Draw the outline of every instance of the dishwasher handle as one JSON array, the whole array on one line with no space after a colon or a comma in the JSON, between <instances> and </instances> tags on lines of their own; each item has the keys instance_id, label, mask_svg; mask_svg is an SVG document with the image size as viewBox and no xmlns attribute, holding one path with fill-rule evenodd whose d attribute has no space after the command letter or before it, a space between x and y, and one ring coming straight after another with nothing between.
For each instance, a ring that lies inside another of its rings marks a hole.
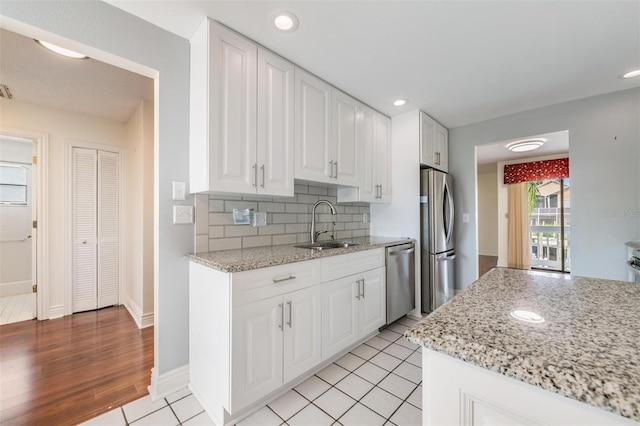
<instances>
[{"instance_id":1,"label":"dishwasher handle","mask_svg":"<svg viewBox=\"0 0 640 426\"><path fill-rule=\"evenodd\" d=\"M415 249L415 247L413 247L408 249L395 251L393 252L389 252L389 255L392 256L397 256L401 255L414 253Z\"/></svg>"}]
</instances>

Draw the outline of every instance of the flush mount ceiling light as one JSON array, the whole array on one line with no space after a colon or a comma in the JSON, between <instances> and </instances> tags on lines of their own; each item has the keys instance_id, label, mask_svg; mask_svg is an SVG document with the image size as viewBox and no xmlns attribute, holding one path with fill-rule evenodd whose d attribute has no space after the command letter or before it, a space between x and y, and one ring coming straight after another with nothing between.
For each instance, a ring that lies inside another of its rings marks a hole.
<instances>
[{"instance_id":1,"label":"flush mount ceiling light","mask_svg":"<svg viewBox=\"0 0 640 426\"><path fill-rule=\"evenodd\" d=\"M87 56L71 50L55 45L51 43L40 40L33 40L45 48L55 53L69 58L76 59L88 59Z\"/></svg>"},{"instance_id":2,"label":"flush mount ceiling light","mask_svg":"<svg viewBox=\"0 0 640 426\"><path fill-rule=\"evenodd\" d=\"M544 139L529 139L523 140L513 142L506 145L506 148L513 152L524 152L531 151L537 149L543 145L545 141Z\"/></svg>"},{"instance_id":3,"label":"flush mount ceiling light","mask_svg":"<svg viewBox=\"0 0 640 426\"><path fill-rule=\"evenodd\" d=\"M295 31L298 27L299 23L297 16L291 12L287 11L280 11L271 15L270 20L272 27L280 31L285 32L291 32Z\"/></svg>"},{"instance_id":4,"label":"flush mount ceiling light","mask_svg":"<svg viewBox=\"0 0 640 426\"><path fill-rule=\"evenodd\" d=\"M393 105L399 107L399 106L403 106L409 101L406 99L398 99L393 102Z\"/></svg>"},{"instance_id":5,"label":"flush mount ceiling light","mask_svg":"<svg viewBox=\"0 0 640 426\"><path fill-rule=\"evenodd\" d=\"M640 76L640 69L632 71L631 71L623 75L622 77L626 79Z\"/></svg>"},{"instance_id":6,"label":"flush mount ceiling light","mask_svg":"<svg viewBox=\"0 0 640 426\"><path fill-rule=\"evenodd\" d=\"M546 320L540 315L534 312L529 311L525 310L515 310L510 312L510 316L516 319L524 322L533 323L542 323Z\"/></svg>"}]
</instances>

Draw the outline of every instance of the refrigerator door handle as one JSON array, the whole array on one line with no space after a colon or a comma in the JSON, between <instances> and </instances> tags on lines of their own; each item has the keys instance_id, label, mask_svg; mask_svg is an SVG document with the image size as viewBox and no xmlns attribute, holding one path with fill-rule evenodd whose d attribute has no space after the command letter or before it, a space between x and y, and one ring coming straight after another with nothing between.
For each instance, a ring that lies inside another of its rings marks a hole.
<instances>
[{"instance_id":1,"label":"refrigerator door handle","mask_svg":"<svg viewBox=\"0 0 640 426\"><path fill-rule=\"evenodd\" d=\"M449 205L449 214L448 227L447 231L446 236L447 243L449 243L453 234L453 230L455 214L455 211L453 199L449 185L445 179L445 188L447 195L447 201Z\"/></svg>"},{"instance_id":2,"label":"refrigerator door handle","mask_svg":"<svg viewBox=\"0 0 640 426\"><path fill-rule=\"evenodd\" d=\"M445 255L439 255L435 258L439 261L451 261L455 259L456 257L455 253L454 255L449 256Z\"/></svg>"}]
</instances>

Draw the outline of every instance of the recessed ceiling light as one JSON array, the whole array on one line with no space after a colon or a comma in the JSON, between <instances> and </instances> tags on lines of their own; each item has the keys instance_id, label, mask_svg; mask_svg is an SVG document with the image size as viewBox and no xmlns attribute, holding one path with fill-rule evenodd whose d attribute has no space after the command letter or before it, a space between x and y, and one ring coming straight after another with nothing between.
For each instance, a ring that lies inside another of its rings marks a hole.
<instances>
[{"instance_id":1,"label":"recessed ceiling light","mask_svg":"<svg viewBox=\"0 0 640 426\"><path fill-rule=\"evenodd\" d=\"M394 107L395 106L404 106L408 101L405 99L398 99L393 102Z\"/></svg>"},{"instance_id":2,"label":"recessed ceiling light","mask_svg":"<svg viewBox=\"0 0 640 426\"><path fill-rule=\"evenodd\" d=\"M60 55L70 58L77 59L85 59L89 58L86 55L55 45L51 43L40 40L34 40L39 44L49 50Z\"/></svg>"},{"instance_id":3,"label":"recessed ceiling light","mask_svg":"<svg viewBox=\"0 0 640 426\"><path fill-rule=\"evenodd\" d=\"M540 315L534 312L529 311L525 310L515 310L510 312L510 316L516 319L524 322L533 323L542 323L546 320Z\"/></svg>"},{"instance_id":4,"label":"recessed ceiling light","mask_svg":"<svg viewBox=\"0 0 640 426\"><path fill-rule=\"evenodd\" d=\"M631 71L623 75L623 79L624 77L626 79L640 76L640 69L632 71Z\"/></svg>"},{"instance_id":5,"label":"recessed ceiling light","mask_svg":"<svg viewBox=\"0 0 640 426\"><path fill-rule=\"evenodd\" d=\"M297 16L291 12L287 11L280 11L271 15L270 21L272 26L276 29L283 32L291 32L295 31L298 27L299 23Z\"/></svg>"},{"instance_id":6,"label":"recessed ceiling light","mask_svg":"<svg viewBox=\"0 0 640 426\"><path fill-rule=\"evenodd\" d=\"M531 151L537 149L543 145L545 141L544 139L529 139L523 140L513 142L506 145L506 148L513 152L524 152Z\"/></svg>"}]
</instances>

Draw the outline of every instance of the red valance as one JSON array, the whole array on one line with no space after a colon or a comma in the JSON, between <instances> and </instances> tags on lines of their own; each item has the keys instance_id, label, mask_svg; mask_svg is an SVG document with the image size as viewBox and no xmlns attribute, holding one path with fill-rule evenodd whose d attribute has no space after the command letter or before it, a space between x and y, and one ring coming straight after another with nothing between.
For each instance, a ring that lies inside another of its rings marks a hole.
<instances>
[{"instance_id":1,"label":"red valance","mask_svg":"<svg viewBox=\"0 0 640 426\"><path fill-rule=\"evenodd\" d=\"M532 181L567 178L569 177L569 158L558 159L506 165L504 167L504 184L509 184Z\"/></svg>"}]
</instances>

